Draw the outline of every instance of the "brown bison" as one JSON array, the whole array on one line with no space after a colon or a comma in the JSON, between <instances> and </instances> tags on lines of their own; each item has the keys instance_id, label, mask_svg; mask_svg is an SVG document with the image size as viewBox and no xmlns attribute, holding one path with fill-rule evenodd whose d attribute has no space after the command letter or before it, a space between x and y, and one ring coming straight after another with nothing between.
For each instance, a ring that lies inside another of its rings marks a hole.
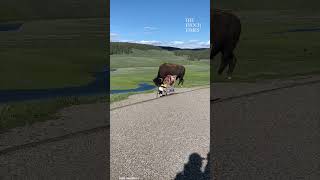
<instances>
[{"instance_id":1,"label":"brown bison","mask_svg":"<svg viewBox=\"0 0 320 180\"><path fill-rule=\"evenodd\" d=\"M179 78L179 82L178 85L181 83L183 86L184 78L183 80L185 73L185 67L181 65L175 64L165 63L161 65L160 64L157 76L153 80L154 84L158 87L162 84L164 79L169 75L176 76L177 81Z\"/></svg>"},{"instance_id":2,"label":"brown bison","mask_svg":"<svg viewBox=\"0 0 320 180\"><path fill-rule=\"evenodd\" d=\"M236 47L237 43L238 43L241 32L241 23L239 18L230 12L214 9L212 9L211 12L211 50L210 57L211 61L220 51L222 53L220 66L217 74L221 75L225 68L229 66L227 73L229 79L231 79L232 74L234 70L237 60L233 52Z\"/></svg>"}]
</instances>

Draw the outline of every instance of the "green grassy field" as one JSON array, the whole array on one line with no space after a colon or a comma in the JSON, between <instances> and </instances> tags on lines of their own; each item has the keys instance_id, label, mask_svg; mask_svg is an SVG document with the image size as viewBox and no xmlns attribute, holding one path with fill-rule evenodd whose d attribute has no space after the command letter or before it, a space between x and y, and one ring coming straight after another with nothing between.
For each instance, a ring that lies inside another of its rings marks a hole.
<instances>
[{"instance_id":1,"label":"green grassy field","mask_svg":"<svg viewBox=\"0 0 320 180\"><path fill-rule=\"evenodd\" d=\"M77 1L42 1L38 0L30 2L6 0L0 3L0 22L13 21L25 22L20 32L0 32L0 89L32 89L55 88L70 86L78 86L86 84L95 78L90 73L100 71L107 62L105 37L106 29L100 28L105 22L105 12L101 8L107 7L97 1L89 3L83 0ZM236 14L240 16L242 23L242 33L239 45L236 51L238 58L238 63L235 70L233 81L253 81L272 78L283 78L298 75L320 73L319 49L320 45L320 32L301 32L277 34L272 33L298 28L307 28L320 27L320 16L319 9L320 1L312 0L307 3L303 1L261 1L247 0L243 1L231 0L216 1L216 8L234 9ZM188 61L187 57L175 56L173 52L154 50L143 51L135 49L132 54L116 55L111 56L111 69L116 69L111 75L111 89L121 89L136 88L138 83L145 82L152 84L152 79L156 76L158 67L161 63L169 62L186 65L185 87L199 86L209 83L209 64L208 60L198 61ZM71 105L97 102L106 97L72 97L16 103L0 104L0 132L13 127L27 125L39 121L55 118L54 115L58 110ZM114 95L109 98L111 102L118 101L126 98L133 93ZM218 81L226 81L224 76L217 76L213 73L210 79ZM17 2L22 7L20 11L16 7ZM220 61L217 56L215 63Z\"/></svg>"},{"instance_id":2,"label":"green grassy field","mask_svg":"<svg viewBox=\"0 0 320 180\"><path fill-rule=\"evenodd\" d=\"M61 20L39 21L27 22L23 25L21 31L15 32L0 32L0 38L2 39L0 43L0 60L1 64L0 69L0 89L38 89L85 85L94 79L92 73L97 72L102 70L107 61L106 52L104 42L101 38L105 37L101 31L102 19L65 19Z\"/></svg>"},{"instance_id":3,"label":"green grassy field","mask_svg":"<svg viewBox=\"0 0 320 180\"><path fill-rule=\"evenodd\" d=\"M314 74L320 73L320 63L319 58L320 54L319 50L320 46L320 32L285 32L286 31L295 29L316 28L320 28L320 13L313 13L300 11L290 10L277 11L273 10L249 10L247 9L234 11L242 20L242 32L239 44L235 52L238 58L238 62L234 74L233 81L254 81L273 78L285 78L298 75ZM215 81L226 81L225 76L217 76L216 74L212 74L211 78ZM215 59L215 68L217 68L220 60L219 55ZM275 32L284 32L286 33L273 33Z\"/></svg>"},{"instance_id":4,"label":"green grassy field","mask_svg":"<svg viewBox=\"0 0 320 180\"><path fill-rule=\"evenodd\" d=\"M283 0L279 1L275 0L244 0L240 1L236 0L215 0L213 4L215 8L231 9L236 10L256 10L260 11L267 10L276 10L276 11L289 9L290 10L294 10L301 11L310 12L313 10L319 10L320 1L316 0L310 0L306 1L300 0Z\"/></svg>"},{"instance_id":5,"label":"green grassy field","mask_svg":"<svg viewBox=\"0 0 320 180\"><path fill-rule=\"evenodd\" d=\"M20 89L45 89L85 85L95 79L92 73L102 71L108 61L105 37L106 37L103 27L105 19L99 18L78 18L76 19L60 19L25 21L20 31L6 32L0 32L0 85L0 90ZM91 96L87 97L69 97L46 100L39 100L9 103L0 103L0 132L18 126L28 125L38 121L42 121L57 118L53 115L63 108L77 104L94 103L107 98L98 96Z\"/></svg>"},{"instance_id":6,"label":"green grassy field","mask_svg":"<svg viewBox=\"0 0 320 180\"><path fill-rule=\"evenodd\" d=\"M93 0L89 1L83 0L57 0L53 1L45 0L1 0L0 5L0 21L26 20L43 19L80 18L97 18L107 17L107 1Z\"/></svg>"},{"instance_id":7,"label":"green grassy field","mask_svg":"<svg viewBox=\"0 0 320 180\"><path fill-rule=\"evenodd\" d=\"M0 90L19 89L37 89L56 88L85 85L94 79L93 74L95 72L102 71L108 60L107 54L106 21L107 15L106 6L106 1L98 1L94 0L89 2L82 0L76 0L66 1L62 0L50 1L35 0L31 2L26 0L5 0L0 2L0 22L19 22L24 24L19 31L6 32L0 31L0 85ZM0 132L18 126L28 125L38 121L43 121L49 119L55 119L54 115L59 109L76 104L93 103L108 99L105 97L92 96L88 97L71 97L10 103L0 103Z\"/></svg>"},{"instance_id":8,"label":"green grassy field","mask_svg":"<svg viewBox=\"0 0 320 180\"><path fill-rule=\"evenodd\" d=\"M153 78L157 75L158 69L161 64L166 62L171 63L181 64L185 66L186 70L185 78L184 87L189 87L202 85L209 84L209 76L210 66L208 60L194 61L189 61L186 57L182 56L175 56L173 52L168 51L164 50L151 50L143 51L134 49L132 54L111 55L110 59L111 69L116 69L116 71L111 72L111 89L127 89L136 88L139 83L144 83L153 84Z\"/></svg>"}]
</instances>

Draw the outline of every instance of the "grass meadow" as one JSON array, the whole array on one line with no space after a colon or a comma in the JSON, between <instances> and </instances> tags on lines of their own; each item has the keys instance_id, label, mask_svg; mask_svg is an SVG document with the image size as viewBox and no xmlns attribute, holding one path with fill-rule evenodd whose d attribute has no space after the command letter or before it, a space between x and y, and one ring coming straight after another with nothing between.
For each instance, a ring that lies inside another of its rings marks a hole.
<instances>
[{"instance_id":1,"label":"grass meadow","mask_svg":"<svg viewBox=\"0 0 320 180\"><path fill-rule=\"evenodd\" d=\"M0 60L1 64L0 69L0 90L5 90L16 89L20 90L60 88L74 86L80 86L85 85L95 79L92 73L102 71L108 60L106 47L105 34L102 27L104 19L96 18L79 18L75 19L50 19L21 21L24 23L19 31L4 32L0 32ZM106 101L106 96L102 97L100 96L75 97L64 97L46 100L39 100L19 102L0 103L0 133L8 129L18 126L28 125L38 121L43 121L49 119L55 119L54 114L64 107L70 106L78 104L94 103L102 100Z\"/></svg>"},{"instance_id":2,"label":"grass meadow","mask_svg":"<svg viewBox=\"0 0 320 180\"><path fill-rule=\"evenodd\" d=\"M111 69L115 69L116 70L111 72L110 82L111 84L111 89L127 89L136 88L138 84L144 82L144 83L153 84L153 78L157 76L159 65L166 62L171 63L181 64L185 66L186 70L185 78L184 87L189 87L209 84L210 69L209 60L191 61L186 59L188 57L179 56L175 56L173 52L168 51L164 50L149 50L145 51L139 50L134 49L132 54L117 55L111 55L110 60Z\"/></svg>"},{"instance_id":3,"label":"grass meadow","mask_svg":"<svg viewBox=\"0 0 320 180\"><path fill-rule=\"evenodd\" d=\"M289 6L281 10L277 10L263 9L259 10L251 8L250 4L241 6L242 8L234 8L234 13L240 17L242 24L242 31L239 43L234 54L239 58L233 76L232 82L246 81L253 82L265 79L282 78L287 78L292 76L312 74L320 74L320 31L312 31L313 28L320 28L320 15L319 11L306 11L297 7L295 8L295 3L292 4L288 3L294 7ZM213 81L218 81L227 82L226 75L218 77L215 73L210 75ZM220 60L220 56L216 56L214 60L214 69L218 67ZM223 7L227 9L234 7L226 1ZM310 31L288 32L296 29L310 29Z\"/></svg>"},{"instance_id":4,"label":"grass meadow","mask_svg":"<svg viewBox=\"0 0 320 180\"><path fill-rule=\"evenodd\" d=\"M97 9L104 7L97 0L88 7L80 4L87 3L83 0L66 2L61 0L52 2L62 6L47 5L38 0L31 3L24 0L18 3L27 8L18 12L15 7L17 0L11 1L7 0L0 6L1 22L14 21L24 23L21 30L12 32L0 32L0 90L17 89L43 89L85 85L94 79L92 73L102 70L108 60L105 37L106 29L101 28L105 21L102 17L103 13L98 13ZM283 78L299 75L320 73L320 32L315 31L301 32L285 32L289 30L304 28L320 28L320 14L318 10L320 1L312 0L307 3L300 1L253 1L221 0L216 2L216 8L231 9L239 16L242 22L242 31L241 38L235 53L238 58L238 63L234 72L234 76L231 82L246 81L252 82L264 79ZM183 87L189 87L209 84L209 79L216 81L227 81L224 76L217 76L215 72L210 75L209 60L189 61L185 56L175 56L173 52L162 50L134 50L132 54L110 55L110 68L116 70L111 72L111 89L121 89L136 88L138 84L144 82L152 84L152 79L156 76L159 65L165 62L181 64L186 67L185 83ZM57 118L53 116L58 110L71 105L104 101L106 97L73 97L0 104L0 133L8 129L18 126L24 126L39 121ZM110 95L111 102L123 100L131 94ZM86 8L81 12L89 11L85 15L79 11L70 11L65 7L69 7L70 3L76 7ZM217 55L214 62L216 69L220 60Z\"/></svg>"},{"instance_id":5,"label":"grass meadow","mask_svg":"<svg viewBox=\"0 0 320 180\"><path fill-rule=\"evenodd\" d=\"M0 32L0 36L1 40L0 45L0 60L1 64L0 69L0 90L7 89L36 89L57 88L69 86L79 86L87 84L94 79L91 73L101 71L107 61L105 46L101 43L105 43L102 39L105 35L101 31L102 19L65 19L63 20L29 21L25 23L19 31L7 32Z\"/></svg>"}]
</instances>

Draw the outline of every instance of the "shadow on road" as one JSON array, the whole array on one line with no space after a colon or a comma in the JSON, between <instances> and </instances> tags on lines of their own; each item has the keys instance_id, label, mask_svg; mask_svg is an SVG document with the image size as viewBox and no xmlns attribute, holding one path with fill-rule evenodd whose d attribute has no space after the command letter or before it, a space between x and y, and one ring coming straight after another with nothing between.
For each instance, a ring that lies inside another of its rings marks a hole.
<instances>
[{"instance_id":1,"label":"shadow on road","mask_svg":"<svg viewBox=\"0 0 320 180\"><path fill-rule=\"evenodd\" d=\"M187 164L184 165L184 167L183 171L178 173L175 178L175 180L209 180L211 179L210 168L211 164L210 159L210 151L207 155L207 158L205 158L201 157L198 153L193 153L189 156L189 160ZM203 172L201 169L203 165L203 160L204 160L207 159L207 163Z\"/></svg>"}]
</instances>

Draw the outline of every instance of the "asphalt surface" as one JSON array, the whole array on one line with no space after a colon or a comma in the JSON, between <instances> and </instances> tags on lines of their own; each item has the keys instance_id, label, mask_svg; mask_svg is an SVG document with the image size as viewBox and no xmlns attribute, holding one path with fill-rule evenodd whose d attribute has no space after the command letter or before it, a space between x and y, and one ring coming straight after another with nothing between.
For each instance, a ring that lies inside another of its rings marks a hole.
<instances>
[{"instance_id":1,"label":"asphalt surface","mask_svg":"<svg viewBox=\"0 0 320 180\"><path fill-rule=\"evenodd\" d=\"M53 138L59 137L92 129L99 127L104 127L109 125L109 120L108 113L105 112L108 110L108 105L105 103L97 103L93 104L89 104L77 105L65 108L59 111L56 115L58 119L54 119L36 123L22 127L18 127L11 129L5 133L1 133L0 138L0 156L3 151L7 151L7 149L18 149L14 147L22 146L25 144L42 142L43 141L47 141Z\"/></svg>"},{"instance_id":2,"label":"asphalt surface","mask_svg":"<svg viewBox=\"0 0 320 180\"><path fill-rule=\"evenodd\" d=\"M206 88L160 98L156 100L148 101L115 109L111 111L111 159L110 163L111 167L111 179L139 178L140 179L173 179L178 173L184 169L184 164L188 162L189 154L196 153L205 158L209 152L210 134L210 89ZM204 160L202 169L207 164Z\"/></svg>"},{"instance_id":3,"label":"asphalt surface","mask_svg":"<svg viewBox=\"0 0 320 180\"><path fill-rule=\"evenodd\" d=\"M109 130L104 129L97 131L88 133L80 134L66 138L60 139L56 141L40 144L33 147L29 147L13 151L0 155L0 180L22 180L26 179L35 180L51 179L68 180L76 179L79 180L87 180L91 179L104 180L109 179L108 166L109 159L107 155L109 142L107 138Z\"/></svg>"},{"instance_id":4,"label":"asphalt surface","mask_svg":"<svg viewBox=\"0 0 320 180\"><path fill-rule=\"evenodd\" d=\"M109 179L109 138L110 128L108 119L107 107L107 103L99 103L95 104L88 104L69 107L62 110L58 113L61 118L44 122L40 122L29 126L15 128L5 133L0 135L0 180L19 180L28 179L35 180L50 179L69 180L73 179L82 180L94 179L101 180Z\"/></svg>"},{"instance_id":5,"label":"asphalt surface","mask_svg":"<svg viewBox=\"0 0 320 180\"><path fill-rule=\"evenodd\" d=\"M111 179L137 178L142 179L172 179L183 170L191 153L197 153L203 157L210 151L215 161L211 163L216 179L282 179L320 179L320 149L319 145L320 95L320 84L317 80L304 83L296 82L262 83L249 84L245 83L217 83L212 86L211 117L211 124L209 118L209 88L194 90L154 100L144 96L144 101L138 102L135 98L127 100L132 104L123 102L111 107L111 128L102 128L94 129L94 124L90 124L88 111L95 114L95 124L105 124L106 116L98 116L106 113L100 105L91 107L84 106L80 108L74 107L63 113L72 121L63 125L59 123L50 130L50 135L65 134L71 134L60 138L46 141L49 136L45 132L41 133L40 143L33 145L6 151L10 144L10 139L4 140L2 135L2 142L7 142L0 150L0 179L109 179L108 163L109 159L107 155L109 148L108 134L111 134ZM63 129L66 125L74 123L82 118L86 120L75 129ZM32 135L37 130L27 131L20 136ZM23 141L11 140L14 147ZM26 142L37 142L37 138L30 136L31 140ZM72 114L77 114L75 118L70 118ZM36 124L35 129L42 127ZM76 113L77 109L84 113ZM204 160L202 168L207 164ZM212 143L209 147L209 138ZM93 129L88 131L84 129Z\"/></svg>"},{"instance_id":6,"label":"asphalt surface","mask_svg":"<svg viewBox=\"0 0 320 180\"><path fill-rule=\"evenodd\" d=\"M216 161L212 164L215 175L219 180L230 179L244 179L248 180L265 179L302 179L315 180L320 179L320 135L319 131L320 113L320 81L317 83L304 84L293 87L276 89L272 91L244 96L223 101L211 101L213 120L211 124L211 144L211 150ZM223 91L232 86L234 90L238 88L238 92L250 91L247 86L245 91L235 84L217 84L212 91L213 97L225 97L227 100L227 94L232 94L230 88L228 93ZM256 89L262 90L258 84L253 84L252 92Z\"/></svg>"}]
</instances>

